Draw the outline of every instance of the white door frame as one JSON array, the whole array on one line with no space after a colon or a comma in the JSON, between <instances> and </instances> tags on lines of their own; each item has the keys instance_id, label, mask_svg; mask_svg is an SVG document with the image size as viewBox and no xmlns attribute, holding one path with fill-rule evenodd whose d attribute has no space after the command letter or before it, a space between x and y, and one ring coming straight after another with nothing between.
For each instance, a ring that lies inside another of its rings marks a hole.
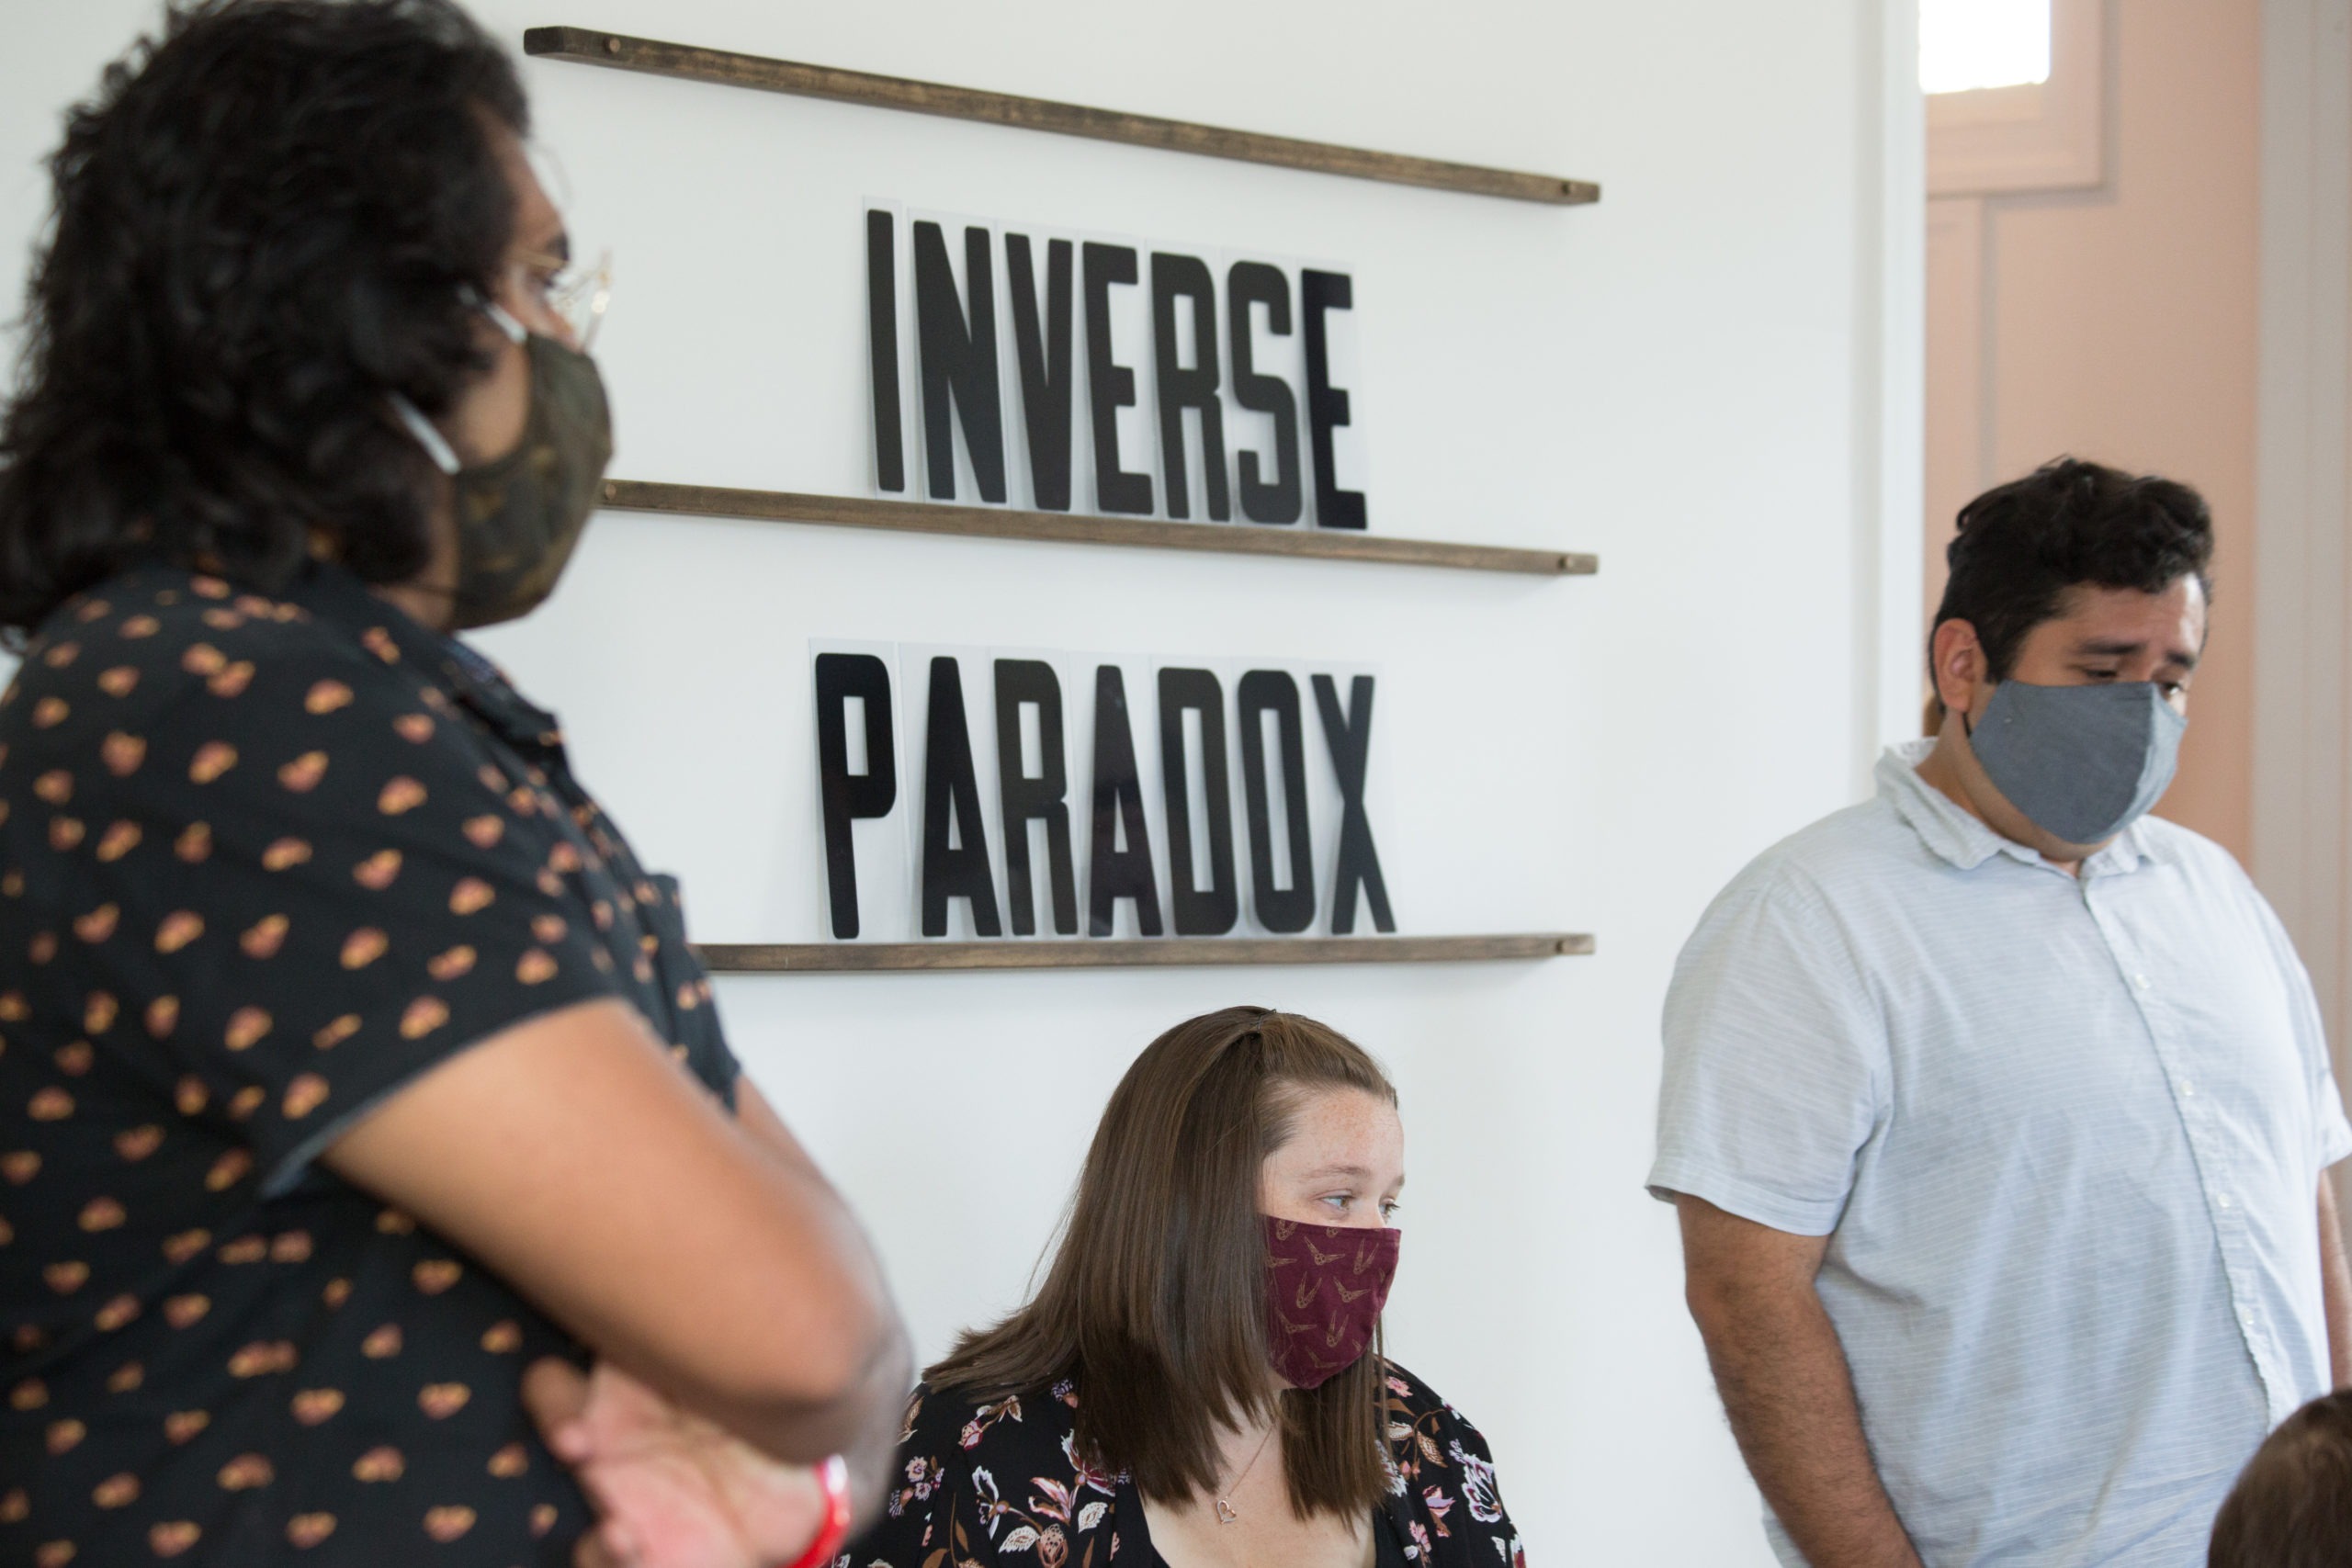
<instances>
[{"instance_id":1,"label":"white door frame","mask_svg":"<svg viewBox=\"0 0 2352 1568\"><path fill-rule=\"evenodd\" d=\"M2347 418L2352 416L2352 0L2265 0L2262 17L2261 292L2257 479L2254 875L2290 931L2312 978L2342 1082L2346 1080L2346 1032L2352 1022L2352 839L2347 744L2352 744L2352 558L2346 534L2352 518L2352 473L2347 473Z\"/></svg>"},{"instance_id":2,"label":"white door frame","mask_svg":"<svg viewBox=\"0 0 2352 1568\"><path fill-rule=\"evenodd\" d=\"M1885 745L1919 735L1924 680L1922 606L1925 404L1926 107L1918 84L1917 0L1860 0L1858 119L1854 408L1855 788L1867 795L1876 757Z\"/></svg>"}]
</instances>

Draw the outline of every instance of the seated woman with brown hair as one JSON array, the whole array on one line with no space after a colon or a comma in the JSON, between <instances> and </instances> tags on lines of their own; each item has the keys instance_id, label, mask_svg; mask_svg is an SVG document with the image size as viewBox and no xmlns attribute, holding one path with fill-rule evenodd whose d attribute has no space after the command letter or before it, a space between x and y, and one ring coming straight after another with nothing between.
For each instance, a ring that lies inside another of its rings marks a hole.
<instances>
[{"instance_id":1,"label":"seated woman with brown hair","mask_svg":"<svg viewBox=\"0 0 2352 1568\"><path fill-rule=\"evenodd\" d=\"M1386 1226L1404 1179L1396 1090L1365 1052L1321 1023L1260 1008L1237 1007L1192 1020L1163 1033L1136 1061L1113 1094L1082 1169L1067 1228L1041 1290L995 1327L967 1334L916 1390L883 1520L848 1553L855 1567L919 1568L944 1562L1086 1568L1190 1568L1273 1562L1295 1568L1513 1567L1522 1562L1483 1439L1464 1417L1375 1348L1400 1233Z\"/></svg>"}]
</instances>

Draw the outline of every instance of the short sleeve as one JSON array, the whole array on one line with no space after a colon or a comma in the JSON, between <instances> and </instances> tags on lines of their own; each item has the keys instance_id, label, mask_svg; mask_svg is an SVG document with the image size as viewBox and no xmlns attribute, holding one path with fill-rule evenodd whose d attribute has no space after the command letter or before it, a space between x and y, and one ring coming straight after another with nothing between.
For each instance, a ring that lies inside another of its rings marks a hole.
<instances>
[{"instance_id":1,"label":"short sleeve","mask_svg":"<svg viewBox=\"0 0 2352 1568\"><path fill-rule=\"evenodd\" d=\"M2313 1159L2322 1171L2352 1155L2352 1122L2347 1122L2344 1101L2334 1072L2318 1004L2309 976L2285 928L2265 898L2241 875L2247 896L2255 900L2289 996L2297 1045L2309 1091L2313 1131Z\"/></svg>"},{"instance_id":2,"label":"short sleeve","mask_svg":"<svg viewBox=\"0 0 2352 1568\"><path fill-rule=\"evenodd\" d=\"M2352 1122L2347 1121L2343 1097L2324 1048L2314 1058L2312 1092L2316 1131L2316 1162L2323 1170L2352 1156Z\"/></svg>"},{"instance_id":3,"label":"short sleeve","mask_svg":"<svg viewBox=\"0 0 2352 1568\"><path fill-rule=\"evenodd\" d=\"M1420 1551L1430 1563L1469 1561L1507 1564L1518 1561L1519 1540L1502 1497L1493 1456L1485 1438L1469 1419L1400 1365L1389 1360L1384 1364L1384 1419L1390 1441L1388 1515L1401 1531L1408 1559Z\"/></svg>"},{"instance_id":4,"label":"short sleeve","mask_svg":"<svg viewBox=\"0 0 2352 1568\"><path fill-rule=\"evenodd\" d=\"M283 1190L357 1115L450 1055L537 1014L618 992L611 963L554 874L577 856L560 812L504 771L469 719L421 678L334 647L235 663L199 646L188 655L220 666L107 741L78 801L95 846L72 927L118 987L92 998L92 1009L137 1010L136 1028L116 1032L184 1115L223 1121L248 1147L266 1191Z\"/></svg>"},{"instance_id":5,"label":"short sleeve","mask_svg":"<svg viewBox=\"0 0 2352 1568\"><path fill-rule=\"evenodd\" d=\"M924 1568L933 1551L947 1544L953 1494L949 1482L950 1467L960 1466L959 1419L971 1407L919 1384L909 1404L892 1471L887 1477L883 1511L869 1530L847 1548L842 1559L854 1568Z\"/></svg>"},{"instance_id":6,"label":"short sleeve","mask_svg":"<svg viewBox=\"0 0 2352 1568\"><path fill-rule=\"evenodd\" d=\"M1664 1201L1687 1193L1747 1220L1792 1234L1821 1236L1835 1229L1850 1190L1856 1156L1880 1122L1889 1091L1883 1024L1838 926L1816 896L1784 877L1735 885L1711 908L1679 959L1664 1010L1665 1060L1658 1116L1657 1154L1647 1185Z\"/></svg>"}]
</instances>

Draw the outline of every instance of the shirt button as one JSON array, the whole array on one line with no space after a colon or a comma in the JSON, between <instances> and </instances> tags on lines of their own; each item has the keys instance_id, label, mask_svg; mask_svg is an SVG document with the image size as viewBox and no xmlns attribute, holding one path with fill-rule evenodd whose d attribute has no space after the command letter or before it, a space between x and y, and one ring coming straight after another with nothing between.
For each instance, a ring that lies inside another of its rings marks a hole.
<instances>
[{"instance_id":1,"label":"shirt button","mask_svg":"<svg viewBox=\"0 0 2352 1568\"><path fill-rule=\"evenodd\" d=\"M2184 1098L2193 1098L2195 1091L2193 1082L2183 1078L2178 1083L2177 1087L2179 1094Z\"/></svg>"},{"instance_id":2,"label":"shirt button","mask_svg":"<svg viewBox=\"0 0 2352 1568\"><path fill-rule=\"evenodd\" d=\"M2134 974L2133 982L2138 988L2144 990L2150 987L2150 981L2144 974Z\"/></svg>"},{"instance_id":3,"label":"shirt button","mask_svg":"<svg viewBox=\"0 0 2352 1568\"><path fill-rule=\"evenodd\" d=\"M2233 1207L2233 1199L2228 1193L2219 1194L2216 1200L2218 1206L2225 1211Z\"/></svg>"}]
</instances>

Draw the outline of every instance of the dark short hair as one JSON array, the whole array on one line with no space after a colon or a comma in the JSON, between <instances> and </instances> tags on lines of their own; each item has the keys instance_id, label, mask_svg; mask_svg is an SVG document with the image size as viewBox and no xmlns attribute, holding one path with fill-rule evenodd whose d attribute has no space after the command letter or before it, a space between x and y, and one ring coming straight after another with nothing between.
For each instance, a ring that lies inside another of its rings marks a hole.
<instances>
[{"instance_id":1,"label":"dark short hair","mask_svg":"<svg viewBox=\"0 0 2352 1568\"><path fill-rule=\"evenodd\" d=\"M2278 1427L2255 1453L2218 1513L2209 1551L2208 1568L2340 1568L2352 1548L2352 1391L2339 1391L2307 1403Z\"/></svg>"},{"instance_id":2,"label":"dark short hair","mask_svg":"<svg viewBox=\"0 0 2352 1568\"><path fill-rule=\"evenodd\" d=\"M17 647L59 603L126 566L161 558L275 588L300 569L314 531L363 579L379 583L413 578L429 559L430 464L388 413L392 390L439 415L485 367L466 291L492 292L514 229L514 198L486 130L491 119L525 133L528 109L512 62L451 0L194 0L170 6L163 28L107 69L96 96L67 115L63 142L51 157L53 211L29 279L17 391L0 418L0 636Z\"/></svg>"},{"instance_id":3,"label":"dark short hair","mask_svg":"<svg viewBox=\"0 0 2352 1568\"><path fill-rule=\"evenodd\" d=\"M2155 476L2133 476L2097 463L2063 457L1975 498L1959 513L1958 532L1946 551L1951 572L1929 636L1947 620L1965 620L1974 627L1995 681L2007 679L2025 637L2035 626L2064 614L2069 590L2087 586L2160 593L2185 576L2194 575L2210 600L2213 541L2211 512L2201 496L2188 485Z\"/></svg>"},{"instance_id":4,"label":"dark short hair","mask_svg":"<svg viewBox=\"0 0 2352 1568\"><path fill-rule=\"evenodd\" d=\"M946 1358L924 1373L932 1384L991 1397L1045 1388L1066 1377L1079 1387L1075 1443L1091 1463L1129 1472L1146 1497L1174 1502L1216 1487L1221 1478L1220 1424L1266 1411L1269 1356L1259 1181L1262 1159L1289 1140L1306 1092L1352 1088L1396 1103L1396 1089L1368 1054L1325 1024L1247 1005L1197 1017L1167 1031L1140 1055L1113 1093L1085 1161L1060 1244L1033 1300L995 1326L965 1335ZM1283 1422L1288 1489L1295 1512L1362 1517L1385 1495L1387 1452L1381 1357L1369 1353L1314 1390L1284 1390L1271 1413Z\"/></svg>"}]
</instances>

